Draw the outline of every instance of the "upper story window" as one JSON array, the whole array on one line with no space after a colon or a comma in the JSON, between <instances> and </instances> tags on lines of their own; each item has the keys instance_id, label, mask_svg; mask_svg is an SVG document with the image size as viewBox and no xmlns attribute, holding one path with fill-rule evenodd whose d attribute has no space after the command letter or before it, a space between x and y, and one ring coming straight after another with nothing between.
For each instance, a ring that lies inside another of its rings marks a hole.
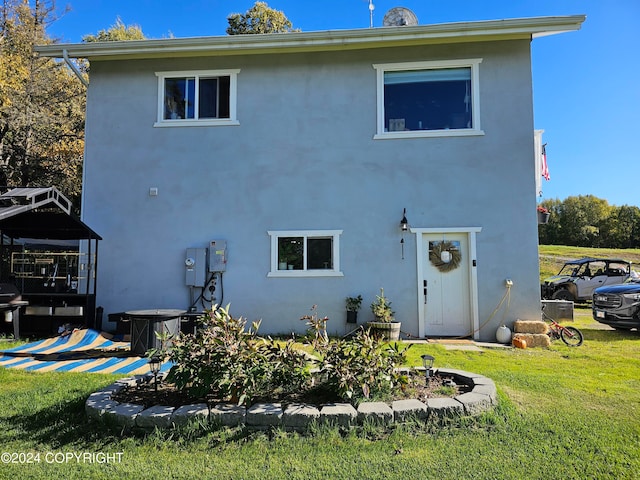
<instances>
[{"instance_id":1,"label":"upper story window","mask_svg":"<svg viewBox=\"0 0 640 480\"><path fill-rule=\"evenodd\" d=\"M337 276L343 276L340 271L339 238L342 232L341 230L312 230L308 231L268 231L271 238L271 267L268 276L273 277Z\"/></svg>"},{"instance_id":2,"label":"upper story window","mask_svg":"<svg viewBox=\"0 0 640 480\"><path fill-rule=\"evenodd\" d=\"M219 125L237 125L236 110L237 75L240 70L220 70L214 71L157 72L159 97L158 102L158 118L155 126Z\"/></svg>"},{"instance_id":3,"label":"upper story window","mask_svg":"<svg viewBox=\"0 0 640 480\"><path fill-rule=\"evenodd\" d=\"M458 135L477 135L483 133L480 128L478 85L478 69L481 59L432 62L421 62L373 65L377 72L377 135L373 138L391 138Z\"/></svg>"}]
</instances>

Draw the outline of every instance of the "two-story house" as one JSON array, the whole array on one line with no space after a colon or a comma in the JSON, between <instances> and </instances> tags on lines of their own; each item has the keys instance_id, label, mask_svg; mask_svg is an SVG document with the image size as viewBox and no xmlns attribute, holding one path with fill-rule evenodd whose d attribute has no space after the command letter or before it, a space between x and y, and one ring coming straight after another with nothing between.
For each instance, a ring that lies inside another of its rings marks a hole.
<instances>
[{"instance_id":1,"label":"two-story house","mask_svg":"<svg viewBox=\"0 0 640 480\"><path fill-rule=\"evenodd\" d=\"M329 316L328 331L340 334L353 329L346 321L345 296L364 296L359 322L373 319L368 307L383 286L405 334L418 337L463 336L492 341L502 320L539 318L540 306L531 60L531 41L536 37L580 29L585 16L563 16L350 30L78 44L58 44L38 47L41 56L88 59L91 66L87 105L82 219L102 234L97 300L107 313L139 309L201 309L211 301L231 305L231 312L252 321L262 319L261 333L285 333L306 330L300 319L316 303L320 314Z\"/></svg>"}]
</instances>

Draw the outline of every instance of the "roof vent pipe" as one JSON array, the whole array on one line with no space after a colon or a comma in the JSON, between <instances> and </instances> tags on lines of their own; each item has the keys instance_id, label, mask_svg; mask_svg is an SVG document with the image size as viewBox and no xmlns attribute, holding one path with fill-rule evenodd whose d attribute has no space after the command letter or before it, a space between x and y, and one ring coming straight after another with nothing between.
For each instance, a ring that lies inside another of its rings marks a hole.
<instances>
[{"instance_id":1,"label":"roof vent pipe","mask_svg":"<svg viewBox=\"0 0 640 480\"><path fill-rule=\"evenodd\" d=\"M62 54L63 54L63 58L67 65L71 68L74 73L85 87L88 88L89 84L75 64L71 61L68 55L67 49L63 49Z\"/></svg>"}]
</instances>

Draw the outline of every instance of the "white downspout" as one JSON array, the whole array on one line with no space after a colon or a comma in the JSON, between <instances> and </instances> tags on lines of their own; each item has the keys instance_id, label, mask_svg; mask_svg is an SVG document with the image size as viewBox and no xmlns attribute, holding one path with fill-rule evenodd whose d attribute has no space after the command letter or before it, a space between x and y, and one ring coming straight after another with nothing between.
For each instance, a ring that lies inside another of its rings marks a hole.
<instances>
[{"instance_id":1,"label":"white downspout","mask_svg":"<svg viewBox=\"0 0 640 480\"><path fill-rule=\"evenodd\" d=\"M62 54L63 54L63 58L66 63L71 69L85 87L88 88L89 84L77 67L70 59L68 55L67 49L63 49Z\"/></svg>"}]
</instances>

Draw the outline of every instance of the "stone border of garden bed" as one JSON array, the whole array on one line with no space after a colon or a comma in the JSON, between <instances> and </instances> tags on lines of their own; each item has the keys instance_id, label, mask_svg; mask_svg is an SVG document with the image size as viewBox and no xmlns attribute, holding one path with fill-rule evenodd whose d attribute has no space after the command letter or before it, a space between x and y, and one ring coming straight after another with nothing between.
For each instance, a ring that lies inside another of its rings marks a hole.
<instances>
[{"instance_id":1,"label":"stone border of garden bed","mask_svg":"<svg viewBox=\"0 0 640 480\"><path fill-rule=\"evenodd\" d=\"M127 387L134 387L153 378L150 374L121 379L99 391L92 393L85 402L85 410L89 419L96 420L125 428L138 428L148 430L156 428L166 429L185 425L191 421L211 422L223 426L245 426L250 429L261 430L277 427L295 431L306 431L312 423L351 427L369 422L381 425L389 425L415 419L426 420L432 416L440 418L468 415L474 416L491 408L497 403L497 390L494 382L489 377L454 369L436 369L436 375L453 377L456 383L462 383L472 387L470 391L451 398L429 398L426 403L415 399L393 401L390 405L384 402L362 402L357 409L348 403L325 404L319 407L303 404L258 403L248 407L223 403L210 406L205 403L186 405L177 408L158 405L146 409L141 405L116 402L111 396Z\"/></svg>"}]
</instances>

